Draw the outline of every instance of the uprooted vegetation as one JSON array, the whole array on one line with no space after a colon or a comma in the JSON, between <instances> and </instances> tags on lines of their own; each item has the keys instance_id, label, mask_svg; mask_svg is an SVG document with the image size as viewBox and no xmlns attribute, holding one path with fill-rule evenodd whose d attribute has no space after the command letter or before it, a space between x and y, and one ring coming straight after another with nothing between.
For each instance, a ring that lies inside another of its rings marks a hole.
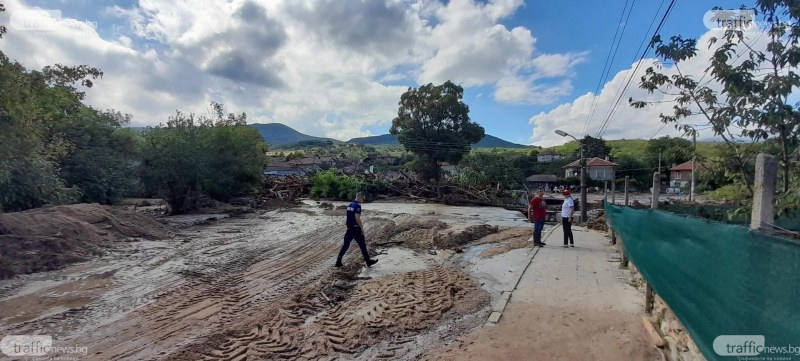
<instances>
[{"instance_id":1,"label":"uprooted vegetation","mask_svg":"<svg viewBox=\"0 0 800 361\"><path fill-rule=\"evenodd\" d=\"M115 208L93 204L77 204L42 208L21 212L0 214L0 276L5 277L22 274L59 269L70 263L82 261L100 253L104 247L108 247L111 243L132 238L158 239L166 237L170 232L168 227L148 216Z\"/></svg>"}]
</instances>

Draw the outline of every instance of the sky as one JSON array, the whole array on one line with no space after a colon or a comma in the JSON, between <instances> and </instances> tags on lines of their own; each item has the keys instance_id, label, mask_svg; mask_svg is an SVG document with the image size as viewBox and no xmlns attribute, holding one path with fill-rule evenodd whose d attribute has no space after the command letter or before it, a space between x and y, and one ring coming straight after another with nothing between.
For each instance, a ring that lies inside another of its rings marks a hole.
<instances>
[{"instance_id":1,"label":"sky","mask_svg":"<svg viewBox=\"0 0 800 361\"><path fill-rule=\"evenodd\" d=\"M560 128L575 136L592 135L616 140L681 134L671 126L661 124L658 115L671 109L663 94L648 94L636 86L638 77L657 60L650 50L611 118L607 116L642 52L637 52L652 22L661 20L669 1L651 0L574 1L470 0L396 0L392 1L356 0L0 0L6 7L0 22L9 26L0 48L6 55L33 70L57 63L68 65L86 64L100 68L105 74L87 94L87 103L102 109L115 109L133 116L131 126L163 124L176 111L206 113L212 100L224 104L228 112L247 113L249 123L284 123L306 134L341 139L388 133L401 94L411 87L450 80L464 87L471 118L483 126L487 133L516 143L550 146L566 142L553 132ZM703 23L705 13L722 2L677 0L660 33L666 37L680 35L699 39L700 56L680 70L702 78L710 50L704 46L710 37L722 34ZM623 34L606 78L601 80L615 34ZM629 97L659 102L644 109L632 109L626 104ZM702 140L714 136L707 131L699 133ZM765 42L753 32L753 44ZM663 69L667 75L674 71L668 63ZM607 117L609 125L599 133ZM688 119L704 125L702 119Z\"/></svg>"}]
</instances>

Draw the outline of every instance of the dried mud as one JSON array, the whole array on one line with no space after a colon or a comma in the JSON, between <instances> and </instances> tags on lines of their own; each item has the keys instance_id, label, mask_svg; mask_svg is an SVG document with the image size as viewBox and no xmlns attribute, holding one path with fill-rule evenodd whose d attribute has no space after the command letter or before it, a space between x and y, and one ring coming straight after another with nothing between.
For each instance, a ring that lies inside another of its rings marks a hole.
<instances>
[{"instance_id":1,"label":"dried mud","mask_svg":"<svg viewBox=\"0 0 800 361\"><path fill-rule=\"evenodd\" d=\"M170 229L150 217L138 213L96 204L76 204L72 205L49 207L14 213L0 213L0 278L10 277L16 274L24 274L59 269L68 264L85 260L102 253L102 248L109 247L111 243L132 238L159 239L168 237Z\"/></svg>"},{"instance_id":2,"label":"dried mud","mask_svg":"<svg viewBox=\"0 0 800 361\"><path fill-rule=\"evenodd\" d=\"M441 248L455 249L491 237L500 243L504 231L507 236L522 235L484 224L451 224L435 221L413 221L413 216L368 215L364 220L370 252L377 253L381 242L398 242L413 252L447 255L426 257L424 269L383 274L369 280L359 276L364 263L353 244L341 269L332 267L344 232L342 217L327 215L325 209L306 207L296 210L243 215L200 226L191 226L160 240L145 237L164 237L169 229L159 223L150 234L131 232L128 221L115 215L81 220L93 227L107 223L106 237L137 237L135 242L112 242L116 238L100 239L110 244L100 256L62 270L26 275L0 282L0 334L49 334L59 343L87 346L91 360L165 360L344 359L398 359L422 352L423 337L433 334L437 340L449 332L462 332L480 322L478 315L490 302L490 295L449 258L455 253ZM195 220L175 219L175 223L204 224Z\"/></svg>"}]
</instances>

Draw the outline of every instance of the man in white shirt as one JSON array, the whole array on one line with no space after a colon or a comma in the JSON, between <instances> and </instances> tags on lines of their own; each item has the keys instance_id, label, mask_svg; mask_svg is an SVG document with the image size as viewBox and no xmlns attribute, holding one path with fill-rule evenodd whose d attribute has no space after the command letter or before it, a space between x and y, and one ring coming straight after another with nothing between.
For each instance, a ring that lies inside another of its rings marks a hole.
<instances>
[{"instance_id":1,"label":"man in white shirt","mask_svg":"<svg viewBox=\"0 0 800 361\"><path fill-rule=\"evenodd\" d=\"M564 236L564 241L563 248L574 247L574 238L572 233L571 226L574 210L575 206L574 201L571 197L571 190L564 190L563 194L565 198L562 206L562 210L561 214L562 218L562 224Z\"/></svg>"}]
</instances>

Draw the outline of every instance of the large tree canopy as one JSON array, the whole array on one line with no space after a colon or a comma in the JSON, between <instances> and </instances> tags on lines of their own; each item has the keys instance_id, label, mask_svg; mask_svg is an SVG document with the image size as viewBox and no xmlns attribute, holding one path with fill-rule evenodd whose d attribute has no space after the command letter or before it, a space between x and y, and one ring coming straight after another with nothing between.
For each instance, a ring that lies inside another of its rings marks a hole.
<instances>
[{"instance_id":1,"label":"large tree canopy","mask_svg":"<svg viewBox=\"0 0 800 361\"><path fill-rule=\"evenodd\" d=\"M401 96L399 104L398 115L392 122L390 133L397 136L406 149L418 155L420 163L425 163L431 172L424 172L429 177L440 179L440 162L458 163L470 149L470 145L480 141L484 135L484 128L469 119L469 108L463 101L463 88L449 81L441 85L426 84L417 89L411 88Z\"/></svg>"}]
</instances>

